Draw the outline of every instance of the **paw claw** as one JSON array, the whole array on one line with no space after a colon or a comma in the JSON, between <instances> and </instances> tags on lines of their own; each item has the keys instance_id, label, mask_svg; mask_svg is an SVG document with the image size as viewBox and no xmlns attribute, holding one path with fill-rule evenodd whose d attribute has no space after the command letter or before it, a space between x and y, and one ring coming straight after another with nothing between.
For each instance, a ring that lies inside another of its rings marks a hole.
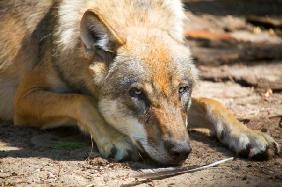
<instances>
[{"instance_id":1,"label":"paw claw","mask_svg":"<svg viewBox=\"0 0 282 187\"><path fill-rule=\"evenodd\" d=\"M275 150L275 154L277 155L280 155L280 148L278 143L274 142L273 141L273 146Z\"/></svg>"},{"instance_id":2,"label":"paw claw","mask_svg":"<svg viewBox=\"0 0 282 187\"><path fill-rule=\"evenodd\" d=\"M253 156L250 157L250 159L255 160L269 160L273 158L275 154L273 150L274 149L272 149L268 147L267 147L265 151L262 151L258 153L253 155Z\"/></svg>"},{"instance_id":3,"label":"paw claw","mask_svg":"<svg viewBox=\"0 0 282 187\"><path fill-rule=\"evenodd\" d=\"M272 158L276 155L279 155L280 149L278 143L276 143L273 139L273 138L266 134L261 132L255 131L250 130L243 133L240 133L236 134L232 137L229 138L231 138L231 142L238 142L235 144L231 144L232 149L236 150L236 151L240 157L243 157L248 158L254 160L268 160Z\"/></svg>"},{"instance_id":4,"label":"paw claw","mask_svg":"<svg viewBox=\"0 0 282 187\"><path fill-rule=\"evenodd\" d=\"M251 148L252 148L250 144L247 144L246 149L241 150L238 155L241 157L250 158Z\"/></svg>"}]
</instances>

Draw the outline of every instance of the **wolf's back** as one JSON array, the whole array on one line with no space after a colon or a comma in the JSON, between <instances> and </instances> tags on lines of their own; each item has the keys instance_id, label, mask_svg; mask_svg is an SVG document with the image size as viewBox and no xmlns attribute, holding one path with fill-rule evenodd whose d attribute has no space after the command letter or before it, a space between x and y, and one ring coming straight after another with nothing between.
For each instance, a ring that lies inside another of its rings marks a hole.
<instances>
[{"instance_id":1,"label":"wolf's back","mask_svg":"<svg viewBox=\"0 0 282 187\"><path fill-rule=\"evenodd\" d=\"M4 64L4 63L8 63L12 61L22 47L23 41L28 39L31 35L37 28L39 24L44 18L51 9L55 2L51 0L42 0L38 1L32 0L0 0L0 47L1 45L0 52L0 71Z\"/></svg>"}]
</instances>

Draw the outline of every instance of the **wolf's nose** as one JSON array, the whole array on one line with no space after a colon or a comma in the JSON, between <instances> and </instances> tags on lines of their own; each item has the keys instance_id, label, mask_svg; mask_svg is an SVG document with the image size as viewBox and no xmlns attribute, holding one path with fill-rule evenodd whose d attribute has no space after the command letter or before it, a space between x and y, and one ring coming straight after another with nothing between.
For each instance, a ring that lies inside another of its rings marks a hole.
<instances>
[{"instance_id":1,"label":"wolf's nose","mask_svg":"<svg viewBox=\"0 0 282 187\"><path fill-rule=\"evenodd\" d=\"M189 154L192 150L190 144L185 141L182 142L173 140L166 140L165 142L165 146L170 156L174 159L176 163L178 163L185 160L187 158Z\"/></svg>"}]
</instances>

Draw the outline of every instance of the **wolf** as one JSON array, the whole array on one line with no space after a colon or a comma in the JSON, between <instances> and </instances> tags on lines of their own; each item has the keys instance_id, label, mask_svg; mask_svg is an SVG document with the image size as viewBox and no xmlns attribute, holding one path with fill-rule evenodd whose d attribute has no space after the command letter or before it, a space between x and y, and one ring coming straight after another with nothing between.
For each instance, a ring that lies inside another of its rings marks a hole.
<instances>
[{"instance_id":1,"label":"wolf","mask_svg":"<svg viewBox=\"0 0 282 187\"><path fill-rule=\"evenodd\" d=\"M233 114L217 101L207 98L195 98L191 96L193 88L197 82L197 71L192 61L190 48L185 44L184 26L185 18L182 2L178 0L122 0L116 1L94 0L23 0L19 1L3 0L0 4L0 117L1 121L13 121L13 125L34 127L44 129L70 125L76 125L83 131L89 134L96 144L101 155L106 158L111 157L118 161L129 160L136 160L143 154L160 164L167 165L175 165L183 163L187 158L192 149L190 143L187 128L208 128L217 139L237 154L253 159L267 159L271 158L280 151L279 146L274 139L265 133L249 129L237 120Z\"/></svg>"}]
</instances>

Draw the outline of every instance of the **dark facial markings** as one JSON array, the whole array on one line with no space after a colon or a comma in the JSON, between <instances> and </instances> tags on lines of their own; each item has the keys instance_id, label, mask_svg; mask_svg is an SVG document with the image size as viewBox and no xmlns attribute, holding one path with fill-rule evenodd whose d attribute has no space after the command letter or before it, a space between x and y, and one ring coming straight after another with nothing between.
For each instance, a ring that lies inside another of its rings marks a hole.
<instances>
[{"instance_id":1,"label":"dark facial markings","mask_svg":"<svg viewBox=\"0 0 282 187\"><path fill-rule=\"evenodd\" d=\"M188 86L180 86L178 91L180 95L182 95L187 93L189 88Z\"/></svg>"},{"instance_id":2,"label":"dark facial markings","mask_svg":"<svg viewBox=\"0 0 282 187\"><path fill-rule=\"evenodd\" d=\"M131 86L131 87L128 92L128 94L130 97L135 106L134 108L135 108L138 115L144 115L150 106L150 102L148 98L148 97L143 89L135 86Z\"/></svg>"},{"instance_id":3,"label":"dark facial markings","mask_svg":"<svg viewBox=\"0 0 282 187\"><path fill-rule=\"evenodd\" d=\"M192 91L193 85L193 81L189 79L184 79L186 78L182 79L182 81L179 85L178 90L179 98L181 102L183 111L184 112L186 113L190 105Z\"/></svg>"},{"instance_id":4,"label":"dark facial markings","mask_svg":"<svg viewBox=\"0 0 282 187\"><path fill-rule=\"evenodd\" d=\"M151 107L158 108L160 108L159 103L162 98L166 100L174 100L175 106L181 106L183 111L187 111L189 104L192 89L190 84L186 83L187 81L184 82L179 84L178 89L173 89L172 93L168 96L162 95L155 90L157 88L151 90L150 92L154 91L150 94L140 82L138 83L134 82L132 85L126 85L130 87L126 89L128 90L127 97L130 97L129 102L128 100L129 107L134 113L136 115L142 118L147 114Z\"/></svg>"}]
</instances>

